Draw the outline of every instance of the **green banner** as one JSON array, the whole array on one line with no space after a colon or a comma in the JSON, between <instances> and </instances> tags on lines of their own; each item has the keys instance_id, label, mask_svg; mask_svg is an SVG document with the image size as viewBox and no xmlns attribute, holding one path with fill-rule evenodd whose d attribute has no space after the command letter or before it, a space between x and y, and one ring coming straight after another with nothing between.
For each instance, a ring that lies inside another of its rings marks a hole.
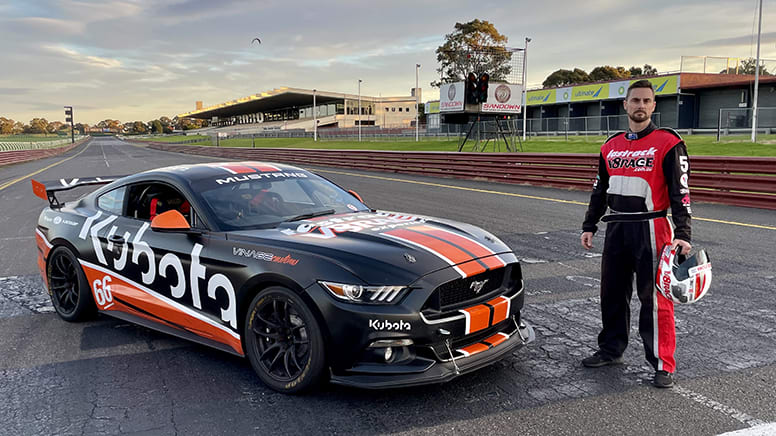
<instances>
[{"instance_id":1,"label":"green banner","mask_svg":"<svg viewBox=\"0 0 776 436\"><path fill-rule=\"evenodd\" d=\"M674 75L672 76L668 76L651 78L647 79L652 83L656 95L669 95L678 93L679 83L679 75ZM631 84L632 83L641 79L631 80Z\"/></svg>"},{"instance_id":2,"label":"green banner","mask_svg":"<svg viewBox=\"0 0 776 436\"><path fill-rule=\"evenodd\" d=\"M572 87L571 102L598 100L610 97L609 96L609 83L598 83L600 84L576 86Z\"/></svg>"},{"instance_id":3,"label":"green banner","mask_svg":"<svg viewBox=\"0 0 776 436\"><path fill-rule=\"evenodd\" d=\"M439 101L428 101L425 105L425 113L429 114L434 113L439 113L440 103Z\"/></svg>"},{"instance_id":4,"label":"green banner","mask_svg":"<svg viewBox=\"0 0 776 436\"><path fill-rule=\"evenodd\" d=\"M565 102L572 102L593 101L609 99L620 99L624 98L628 86L639 79L628 80L577 86L566 88L558 88L527 91L527 105L532 106ZM679 75L647 78L652 84L656 95L668 95L677 94L680 84Z\"/></svg>"},{"instance_id":5,"label":"green banner","mask_svg":"<svg viewBox=\"0 0 776 436\"><path fill-rule=\"evenodd\" d=\"M551 104L556 102L556 93L555 89L551 89L547 90L543 90L527 91L527 100L526 104L529 106L534 105Z\"/></svg>"}]
</instances>

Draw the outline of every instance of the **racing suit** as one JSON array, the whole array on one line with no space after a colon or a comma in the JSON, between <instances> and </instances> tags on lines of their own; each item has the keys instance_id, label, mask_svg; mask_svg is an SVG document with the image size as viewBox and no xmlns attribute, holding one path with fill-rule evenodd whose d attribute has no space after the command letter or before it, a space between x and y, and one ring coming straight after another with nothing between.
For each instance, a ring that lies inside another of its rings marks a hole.
<instances>
[{"instance_id":1,"label":"racing suit","mask_svg":"<svg viewBox=\"0 0 776 436\"><path fill-rule=\"evenodd\" d=\"M655 282L657 258L665 244L670 243L675 238L691 242L691 213L688 180L689 164L685 143L674 130L658 128L652 123L640 132L621 132L610 137L601 147L598 172L583 225L583 231L595 232L600 219L608 223L603 251L601 274L601 306L603 327L598 337L599 351L613 357L621 357L627 345L630 322L630 303L634 284L641 304L639 320L639 331L645 346L646 357L655 369L673 373L675 369L674 355L676 344L673 302L656 290ZM675 230L666 215L670 205ZM604 217L608 205L610 213Z\"/></svg>"}]
</instances>

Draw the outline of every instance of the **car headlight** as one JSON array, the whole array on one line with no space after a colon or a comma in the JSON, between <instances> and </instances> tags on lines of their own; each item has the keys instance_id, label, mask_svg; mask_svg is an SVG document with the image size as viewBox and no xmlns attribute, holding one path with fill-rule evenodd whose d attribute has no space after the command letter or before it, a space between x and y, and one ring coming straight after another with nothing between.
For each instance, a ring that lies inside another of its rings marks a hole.
<instances>
[{"instance_id":1,"label":"car headlight","mask_svg":"<svg viewBox=\"0 0 776 436\"><path fill-rule=\"evenodd\" d=\"M373 304L390 304L399 301L401 297L408 289L406 286L368 286L327 282L323 281L318 282L334 296L339 299L350 302Z\"/></svg>"}]
</instances>

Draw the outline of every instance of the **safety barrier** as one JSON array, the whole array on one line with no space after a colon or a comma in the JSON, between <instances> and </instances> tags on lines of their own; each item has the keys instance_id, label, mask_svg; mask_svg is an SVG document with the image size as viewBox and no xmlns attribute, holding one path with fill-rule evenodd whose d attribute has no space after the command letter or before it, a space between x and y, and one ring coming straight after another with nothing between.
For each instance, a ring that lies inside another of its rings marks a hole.
<instances>
[{"instance_id":1,"label":"safety barrier","mask_svg":"<svg viewBox=\"0 0 776 436\"><path fill-rule=\"evenodd\" d=\"M592 154L412 152L356 150L328 150L261 148L257 149L241 148L172 145L161 143L146 143L151 148L174 152L221 157L227 160L252 160L284 162L306 166L315 165L453 178L480 180L584 190L590 190L596 175L598 155ZM690 183L694 200L757 208L776 209L776 158L745 157L690 156L692 172Z\"/></svg>"},{"instance_id":2,"label":"safety barrier","mask_svg":"<svg viewBox=\"0 0 776 436\"><path fill-rule=\"evenodd\" d=\"M12 151L33 150L57 148L63 145L71 143L71 137L52 140L36 141L27 142L23 141L0 141L0 152L5 151ZM75 137L76 142L84 137L80 135Z\"/></svg>"},{"instance_id":3,"label":"safety barrier","mask_svg":"<svg viewBox=\"0 0 776 436\"><path fill-rule=\"evenodd\" d=\"M4 151L0 151L0 166L24 162L62 154L83 143L89 139L89 137L84 137L73 144L70 143L70 139L68 139L67 145L55 147L32 149L27 149Z\"/></svg>"}]
</instances>

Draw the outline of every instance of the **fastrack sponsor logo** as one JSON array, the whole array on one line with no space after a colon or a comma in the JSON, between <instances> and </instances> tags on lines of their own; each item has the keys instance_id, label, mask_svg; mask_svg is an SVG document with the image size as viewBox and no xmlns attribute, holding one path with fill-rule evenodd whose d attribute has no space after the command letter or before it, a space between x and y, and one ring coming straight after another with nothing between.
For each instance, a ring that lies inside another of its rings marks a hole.
<instances>
[{"instance_id":1,"label":"fastrack sponsor logo","mask_svg":"<svg viewBox=\"0 0 776 436\"><path fill-rule=\"evenodd\" d=\"M611 150L606 156L610 169L627 168L632 168L636 171L649 171L654 165L654 157L657 149L653 147L643 150L627 150L619 151Z\"/></svg>"},{"instance_id":2,"label":"fastrack sponsor logo","mask_svg":"<svg viewBox=\"0 0 776 436\"><path fill-rule=\"evenodd\" d=\"M379 320L369 319L368 324L369 328L380 331L384 330L399 331L408 331L412 329L410 323L403 320L392 322L388 320Z\"/></svg>"},{"instance_id":3,"label":"fastrack sponsor logo","mask_svg":"<svg viewBox=\"0 0 776 436\"><path fill-rule=\"evenodd\" d=\"M308 176L304 173L300 173L277 172L275 173L255 173L251 174L230 176L222 179L216 179L216 183L220 185L238 182L242 182L252 180L266 179L283 178L305 178Z\"/></svg>"},{"instance_id":4,"label":"fastrack sponsor logo","mask_svg":"<svg viewBox=\"0 0 776 436\"><path fill-rule=\"evenodd\" d=\"M107 234L107 253L113 254L112 267L117 272L123 271L126 267L128 255L131 251L131 262L140 267L141 257L145 258L143 263L147 265L146 271L141 271L142 284L151 285L157 280L157 274L164 279L164 284L168 284L171 297L181 300L188 291L191 295L193 306L197 309L202 309L202 293L200 286L204 283L208 298L218 301L218 291L226 295L227 307L221 307L221 320L229 324L233 329L237 329L236 318L236 298L233 284L225 275L218 273L208 276L207 269L200 261L200 255L204 246L196 242L190 254L191 259L187 277L180 257L172 252L159 256L142 237L150 227L149 223L144 223L133 238L129 232L124 232L123 237L124 242L117 243L114 251L114 243L109 241L119 228L113 224ZM95 254L100 264L108 266L109 262L98 236L99 232L116 220L117 215L111 215L100 221L96 220L103 215L99 210L95 215L88 217L82 227L78 237L85 240L89 237L92 241ZM165 285L152 286L154 290L161 291Z\"/></svg>"},{"instance_id":5,"label":"fastrack sponsor logo","mask_svg":"<svg viewBox=\"0 0 776 436\"><path fill-rule=\"evenodd\" d=\"M653 147L645 150L628 150L618 151L612 150L608 153L606 157L607 159L616 158L633 158L653 156L654 157L657 151L657 149Z\"/></svg>"},{"instance_id":6,"label":"fastrack sponsor logo","mask_svg":"<svg viewBox=\"0 0 776 436\"><path fill-rule=\"evenodd\" d=\"M324 221L303 223L299 225L296 229L286 229L281 231L287 235L299 235L324 239L333 238L339 233L348 232L359 232L365 229L375 230L376 229L386 229L390 226L397 226L425 222L425 219L416 216L385 213L378 213L377 215L371 214L364 214L328 219Z\"/></svg>"}]
</instances>

